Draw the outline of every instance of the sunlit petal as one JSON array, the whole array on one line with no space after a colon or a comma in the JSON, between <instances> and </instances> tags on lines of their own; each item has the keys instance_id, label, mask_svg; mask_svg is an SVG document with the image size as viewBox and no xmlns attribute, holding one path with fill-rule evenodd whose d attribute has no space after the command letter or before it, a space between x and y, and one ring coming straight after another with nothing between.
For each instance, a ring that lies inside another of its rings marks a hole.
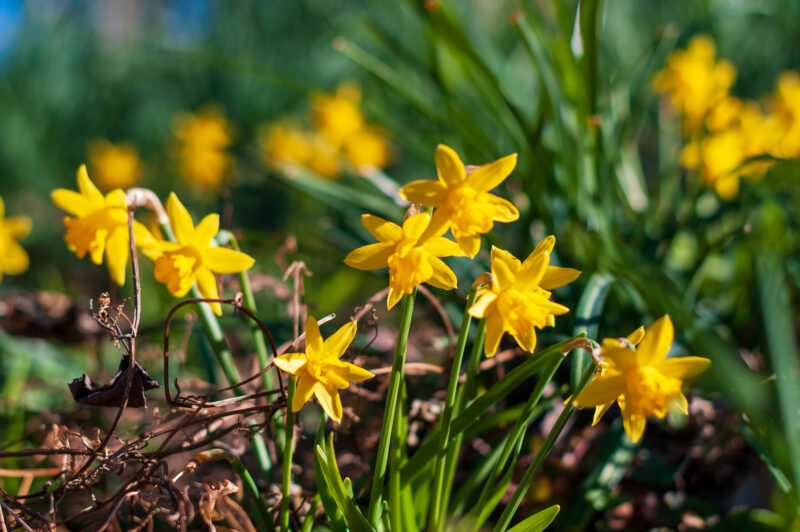
<instances>
[{"instance_id":1,"label":"sunlit petal","mask_svg":"<svg viewBox=\"0 0 800 532\"><path fill-rule=\"evenodd\" d=\"M207 249L204 254L203 263L211 270L218 273L237 273L249 269L255 262L253 258L244 253L226 248L218 247Z\"/></svg>"},{"instance_id":2,"label":"sunlit petal","mask_svg":"<svg viewBox=\"0 0 800 532\"><path fill-rule=\"evenodd\" d=\"M274 365L283 371L293 375L297 375L299 369L305 365L307 361L306 353L286 353L274 359Z\"/></svg>"},{"instance_id":3,"label":"sunlit petal","mask_svg":"<svg viewBox=\"0 0 800 532\"><path fill-rule=\"evenodd\" d=\"M334 334L324 340L322 350L326 359L332 358L339 359L345 352L355 337L357 328L357 321L350 321L337 330Z\"/></svg>"},{"instance_id":4,"label":"sunlit petal","mask_svg":"<svg viewBox=\"0 0 800 532\"><path fill-rule=\"evenodd\" d=\"M429 257L428 261L433 269L433 274L426 282L440 289L449 290L453 289L457 287L457 278L453 271L441 260L435 257Z\"/></svg>"},{"instance_id":5,"label":"sunlit petal","mask_svg":"<svg viewBox=\"0 0 800 532\"><path fill-rule=\"evenodd\" d=\"M546 271L539 282L539 286L546 290L554 290L572 282L580 276L581 271L571 268L566 268L554 266L547 266Z\"/></svg>"},{"instance_id":6,"label":"sunlit petal","mask_svg":"<svg viewBox=\"0 0 800 532\"><path fill-rule=\"evenodd\" d=\"M199 291L204 298L213 299L219 299L218 289L216 280L212 272L204 267L200 267L197 272L197 283ZM216 315L222 315L222 307L220 303L216 302L209 303L209 305Z\"/></svg>"},{"instance_id":7,"label":"sunlit petal","mask_svg":"<svg viewBox=\"0 0 800 532\"><path fill-rule=\"evenodd\" d=\"M337 388L330 386L326 386L318 381L313 384L313 392L323 409L330 418L337 422L341 422L342 412L342 408Z\"/></svg>"},{"instance_id":8,"label":"sunlit petal","mask_svg":"<svg viewBox=\"0 0 800 532\"><path fill-rule=\"evenodd\" d=\"M349 253L344 260L345 264L351 267L362 270L373 270L387 267L388 260L395 248L395 244L391 243L376 243L357 248Z\"/></svg>"},{"instance_id":9,"label":"sunlit petal","mask_svg":"<svg viewBox=\"0 0 800 532\"><path fill-rule=\"evenodd\" d=\"M436 147L435 159L439 180L448 187L453 187L459 185L465 180L466 176L464 165L455 151L446 145L441 144Z\"/></svg>"},{"instance_id":10,"label":"sunlit petal","mask_svg":"<svg viewBox=\"0 0 800 532\"><path fill-rule=\"evenodd\" d=\"M446 197L447 189L442 183L436 180L419 180L410 183L402 187L399 191L400 196L413 203L417 203L426 206L431 206L435 207L441 204Z\"/></svg>"},{"instance_id":11,"label":"sunlit petal","mask_svg":"<svg viewBox=\"0 0 800 532\"><path fill-rule=\"evenodd\" d=\"M216 236L219 231L219 214L209 214L202 219L195 229L194 239L197 246L203 248L208 246L212 238Z\"/></svg>"},{"instance_id":12,"label":"sunlit petal","mask_svg":"<svg viewBox=\"0 0 800 532\"><path fill-rule=\"evenodd\" d=\"M575 403L581 407L593 407L607 403L614 400L625 391L624 384L624 376L619 374L597 376L575 399Z\"/></svg>"},{"instance_id":13,"label":"sunlit petal","mask_svg":"<svg viewBox=\"0 0 800 532\"><path fill-rule=\"evenodd\" d=\"M672 357L659 361L655 366L661 373L668 377L672 377L682 379L686 379L694 377L706 371L711 366L711 361L706 358L694 356L687 356L685 357Z\"/></svg>"},{"instance_id":14,"label":"sunlit petal","mask_svg":"<svg viewBox=\"0 0 800 532\"><path fill-rule=\"evenodd\" d=\"M166 209L170 220L171 228L177 240L182 243L187 244L192 242L194 234L194 226L191 216L188 211L180 201L174 192L168 197Z\"/></svg>"},{"instance_id":15,"label":"sunlit petal","mask_svg":"<svg viewBox=\"0 0 800 532\"><path fill-rule=\"evenodd\" d=\"M365 227L375 238L381 242L395 242L402 238L402 231L401 227L380 217L368 214L364 214L361 218L362 223Z\"/></svg>"},{"instance_id":16,"label":"sunlit petal","mask_svg":"<svg viewBox=\"0 0 800 532\"><path fill-rule=\"evenodd\" d=\"M106 242L105 251L107 267L112 280L121 287L125 282L127 262L130 254L129 245L129 236L127 227L119 227L111 233Z\"/></svg>"},{"instance_id":17,"label":"sunlit petal","mask_svg":"<svg viewBox=\"0 0 800 532\"><path fill-rule=\"evenodd\" d=\"M497 314L489 314L485 319L485 330L484 349L486 357L493 357L498 349L500 341L505 331L504 324L502 317Z\"/></svg>"},{"instance_id":18,"label":"sunlit petal","mask_svg":"<svg viewBox=\"0 0 800 532\"><path fill-rule=\"evenodd\" d=\"M496 187L506 179L514 169L517 163L517 154L513 153L488 164L482 165L471 173L467 178L467 184L473 188L481 192L486 192Z\"/></svg>"},{"instance_id":19,"label":"sunlit petal","mask_svg":"<svg viewBox=\"0 0 800 532\"><path fill-rule=\"evenodd\" d=\"M643 365L652 365L665 358L669 351L674 339L674 330L673 325L668 315L665 315L650 326L644 338L638 346L636 352L639 363Z\"/></svg>"},{"instance_id":20,"label":"sunlit petal","mask_svg":"<svg viewBox=\"0 0 800 532\"><path fill-rule=\"evenodd\" d=\"M292 401L292 412L300 412L304 405L311 397L314 393L314 386L316 382L306 372L301 372L301 377L297 379L297 384Z\"/></svg>"},{"instance_id":21,"label":"sunlit petal","mask_svg":"<svg viewBox=\"0 0 800 532\"><path fill-rule=\"evenodd\" d=\"M306 351L309 357L322 356L324 355L323 346L323 340L317 320L313 316L309 315L307 319L305 331L305 339Z\"/></svg>"}]
</instances>

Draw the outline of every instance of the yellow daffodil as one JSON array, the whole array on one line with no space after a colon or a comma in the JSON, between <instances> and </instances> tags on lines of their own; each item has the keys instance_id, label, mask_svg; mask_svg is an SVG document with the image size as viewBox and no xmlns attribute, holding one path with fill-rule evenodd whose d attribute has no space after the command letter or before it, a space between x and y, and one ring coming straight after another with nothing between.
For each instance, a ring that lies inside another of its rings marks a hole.
<instances>
[{"instance_id":1,"label":"yellow daffodil","mask_svg":"<svg viewBox=\"0 0 800 532\"><path fill-rule=\"evenodd\" d=\"M114 144L104 139L99 139L90 143L88 150L90 167L97 183L105 189L128 188L137 183L142 171L142 166L135 146L129 143Z\"/></svg>"},{"instance_id":2,"label":"yellow daffodil","mask_svg":"<svg viewBox=\"0 0 800 532\"><path fill-rule=\"evenodd\" d=\"M504 222L511 222L519 219L519 213L515 206L506 200L488 192L504 181L516 166L517 154L512 154L480 167L468 173L456 152L447 146L438 145L435 156L438 176L438 180L422 180L409 183L400 189L400 195L409 201L423 205L436 207L429 230L435 234L449 227L456 241L467 256L474 257L480 249L480 235L490 232L495 221Z\"/></svg>"},{"instance_id":3,"label":"yellow daffodil","mask_svg":"<svg viewBox=\"0 0 800 532\"><path fill-rule=\"evenodd\" d=\"M125 194L121 189L115 189L104 196L90 180L85 165L81 165L77 173L78 192L65 189L57 189L52 192L52 200L60 208L74 217L64 217L64 223L67 230L65 238L68 248L82 259L88 252L92 263L102 264L104 253L109 273L113 281L120 285L124 285L126 268L130 254L130 248L127 208ZM133 227L135 243L147 252L156 241L150 233L140 222L134 221Z\"/></svg>"},{"instance_id":4,"label":"yellow daffodil","mask_svg":"<svg viewBox=\"0 0 800 532\"><path fill-rule=\"evenodd\" d=\"M667 97L670 103L682 115L684 131L689 132L695 131L702 123L709 111L727 97L728 93L736 78L736 70L728 61L716 59L716 46L713 40L706 36L697 36L691 40L686 50L677 50L670 55L667 66L653 78L653 88Z\"/></svg>"},{"instance_id":5,"label":"yellow daffodil","mask_svg":"<svg viewBox=\"0 0 800 532\"><path fill-rule=\"evenodd\" d=\"M305 353L286 353L276 358L274 362L278 368L297 377L297 386L291 405L292 411L299 412L313 394L330 418L337 422L341 422L342 414L342 406L338 390L348 388L350 382L363 381L373 377L372 373L355 365L339 360L355 337L356 331L356 322L352 321L342 327L330 337L323 341L317 321L314 317L309 316L306 324Z\"/></svg>"},{"instance_id":6,"label":"yellow daffodil","mask_svg":"<svg viewBox=\"0 0 800 532\"><path fill-rule=\"evenodd\" d=\"M269 166L281 169L285 165L297 165L306 166L312 155L311 141L308 134L290 123L279 123L263 127L259 130L258 139L264 162Z\"/></svg>"},{"instance_id":7,"label":"yellow daffodil","mask_svg":"<svg viewBox=\"0 0 800 532\"><path fill-rule=\"evenodd\" d=\"M788 158L800 158L800 72L783 72L778 79L778 84L773 99L773 107L772 120L780 129L780 137L770 151L777 157Z\"/></svg>"},{"instance_id":8,"label":"yellow daffodil","mask_svg":"<svg viewBox=\"0 0 800 532\"><path fill-rule=\"evenodd\" d=\"M196 186L207 188L214 188L220 186L228 174L231 164L231 155L226 151L233 141L233 132L222 111L216 107L210 106L205 108L196 114L182 114L177 118L174 133L179 142L178 157L181 174Z\"/></svg>"},{"instance_id":9,"label":"yellow daffodil","mask_svg":"<svg viewBox=\"0 0 800 532\"><path fill-rule=\"evenodd\" d=\"M368 128L364 128L347 139L344 145L344 153L348 161L358 174L365 174L376 168L379 169L386 167L390 158L389 146L385 136L376 130Z\"/></svg>"},{"instance_id":10,"label":"yellow daffodil","mask_svg":"<svg viewBox=\"0 0 800 532\"><path fill-rule=\"evenodd\" d=\"M691 378L705 371L710 365L710 359L694 356L666 358L673 342L674 330L669 315L657 320L646 332L642 326L623 341L619 339L604 339L601 348L602 367L592 381L574 400L578 407L595 407L594 425L616 400L621 409L625 431L632 442L640 441L645 428L647 418L653 416L663 419L671 408L688 414L688 402L682 391L683 379Z\"/></svg>"},{"instance_id":11,"label":"yellow daffodil","mask_svg":"<svg viewBox=\"0 0 800 532\"><path fill-rule=\"evenodd\" d=\"M329 179L335 179L339 177L340 173L340 154L336 147L332 144L322 135L317 134L312 136L311 146L311 153L307 165L308 168L320 176Z\"/></svg>"},{"instance_id":12,"label":"yellow daffodil","mask_svg":"<svg viewBox=\"0 0 800 532\"><path fill-rule=\"evenodd\" d=\"M166 206L171 228L177 242L159 242L159 253L154 258L155 264L154 273L156 280L165 284L170 292L177 297L184 297L196 282L201 295L206 298L219 298L216 279L212 273L237 273L248 269L254 264L254 259L246 254L229 249L215 246L213 239L219 231L219 214L209 214L195 227L190 214L175 194L171 192ZM218 302L209 304L217 315L221 315L221 306Z\"/></svg>"},{"instance_id":13,"label":"yellow daffodil","mask_svg":"<svg viewBox=\"0 0 800 532\"><path fill-rule=\"evenodd\" d=\"M313 119L318 132L324 136L331 144L338 148L349 138L362 130L364 126L364 119L359 107L360 99L360 89L356 85L349 83L341 83L334 94L322 94L314 95L311 102Z\"/></svg>"},{"instance_id":14,"label":"yellow daffodil","mask_svg":"<svg viewBox=\"0 0 800 532\"><path fill-rule=\"evenodd\" d=\"M491 253L491 284L480 292L474 304L469 310L471 316L485 320L485 331L484 349L487 357L494 356L504 333L508 332L513 336L520 347L529 352L534 352L537 340L535 330L554 324L554 316L567 313L570 309L550 300L550 290L566 285L576 279L581 274L577 269L549 266L550 255L555 244L555 237L549 236L537 245L535 249L523 263L506 251L493 247Z\"/></svg>"},{"instance_id":15,"label":"yellow daffodil","mask_svg":"<svg viewBox=\"0 0 800 532\"><path fill-rule=\"evenodd\" d=\"M373 215L362 215L362 223L379 242L358 248L350 252L345 259L345 263L352 267L363 270L371 270L380 269L388 266L390 275L387 308L391 309L405 294L411 294L416 286L422 283L427 283L442 289L449 290L457 287L457 277L439 257L458 256L464 255L456 243L440 236L424 236L431 219L426 212L409 217L405 220L402 227Z\"/></svg>"},{"instance_id":16,"label":"yellow daffodil","mask_svg":"<svg viewBox=\"0 0 800 532\"><path fill-rule=\"evenodd\" d=\"M14 275L20 274L26 271L29 266L29 257L25 250L19 245L18 241L28 235L32 227L32 223L29 217L21 215L5 218L5 204L1 196L0 199L0 281L4 273Z\"/></svg>"}]
</instances>

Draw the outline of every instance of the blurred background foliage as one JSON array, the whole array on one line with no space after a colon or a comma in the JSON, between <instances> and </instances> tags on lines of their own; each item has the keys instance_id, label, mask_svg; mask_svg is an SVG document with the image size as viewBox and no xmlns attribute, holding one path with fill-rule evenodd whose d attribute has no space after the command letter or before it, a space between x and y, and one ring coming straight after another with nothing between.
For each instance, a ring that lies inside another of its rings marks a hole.
<instances>
[{"instance_id":1,"label":"blurred background foliage","mask_svg":"<svg viewBox=\"0 0 800 532\"><path fill-rule=\"evenodd\" d=\"M743 421L731 429L752 445L778 478L776 496L757 499L770 507L796 506L800 469L796 441L800 420L785 409L797 398L796 306L799 276L797 216L800 170L794 162L777 163L760 182L743 184L739 196L724 202L679 167L680 126L650 89L650 81L673 49L682 48L697 34L710 35L739 72L733 95L756 99L773 91L780 71L800 68L800 4L792 0L583 1L563 1L370 2L306 0L265 2L165 1L2 1L0 5L0 191L8 215L26 214L34 218L34 231L22 242L32 259L25 275L3 277L0 293L46 289L67 294L79 304L109 288L104 268L77 259L63 246L61 216L48 197L55 187L74 188L75 171L97 138L134 145L142 164L139 183L164 197L174 189L198 219L208 212L221 212L224 227L240 232L242 249L257 257L257 271L278 278L283 272L274 257L289 234L298 240L290 259L303 259L315 274L307 280L306 297L315 316L337 311L343 317L386 283L382 275L350 270L341 262L347 251L370 240L358 217L366 211L398 221L404 211L380 186L433 176L433 150L440 141L454 147L468 164L481 164L516 151L521 159L504 192L523 213L519 222L496 228L490 240L524 257L545 234L557 235L557 263L585 271L581 279L556 297L575 311L585 287L610 286L602 313L565 317L539 341L541 346L598 322L598 337L623 335L667 312L675 322L682 350L714 359L711 373L698 382L706 397L729 406ZM388 132L392 156L389 167L367 179L347 171L337 180L325 180L308 171L285 172L262 165L258 127L288 119L305 121L313 93L332 93L343 79L361 85L361 107L368 121ZM0 423L0 442L22 436L19 404L33 412L63 403L67 396L64 375L117 367L111 347L91 366L77 349L0 335L0 408L10 424ZM195 113L210 104L221 110L232 129L232 168L223 187L201 188L179 175L174 122L181 113ZM163 317L175 301L144 266L144 322L157 342ZM260 313L279 336L290 331L285 299L265 289L258 294ZM461 282L460 294L441 294L455 319L467 286L480 272L471 263L453 261ZM599 512L612 503L592 501L586 498ZM27 378L37 385L20 392Z\"/></svg>"}]
</instances>

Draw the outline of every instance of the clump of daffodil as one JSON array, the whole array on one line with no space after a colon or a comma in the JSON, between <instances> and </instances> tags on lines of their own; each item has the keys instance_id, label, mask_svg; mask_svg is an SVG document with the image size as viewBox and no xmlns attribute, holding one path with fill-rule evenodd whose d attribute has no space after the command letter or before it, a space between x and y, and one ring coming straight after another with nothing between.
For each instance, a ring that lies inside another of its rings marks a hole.
<instances>
[{"instance_id":1,"label":"clump of daffodil","mask_svg":"<svg viewBox=\"0 0 800 532\"><path fill-rule=\"evenodd\" d=\"M26 271L29 265L29 257L25 250L19 245L18 241L28 235L32 226L31 218L22 215L10 217L5 217L5 204L1 196L0 198L0 281L4 274L18 275Z\"/></svg>"},{"instance_id":2,"label":"clump of daffodil","mask_svg":"<svg viewBox=\"0 0 800 532\"><path fill-rule=\"evenodd\" d=\"M52 200L58 207L72 215L64 218L64 223L67 230L65 238L68 248L81 259L88 253L93 263L102 264L104 255L110 276L119 286L125 283L125 273L130 254L130 247L126 199L123 190L118 188L113 190L104 196L89 178L85 165L81 165L77 173L78 191L63 189L57 189L52 192ZM139 222L134 221L133 226L135 243L148 253L155 240L149 231Z\"/></svg>"},{"instance_id":3,"label":"clump of daffodil","mask_svg":"<svg viewBox=\"0 0 800 532\"><path fill-rule=\"evenodd\" d=\"M535 351L537 338L535 329L554 325L554 317L569 312L568 308L550 300L552 290L570 283L580 275L580 271L570 268L563 268L549 265L550 255L555 244L555 237L549 236L539 244L523 263L506 251L493 247L491 253L491 283L480 291L474 304L468 311L474 318L485 319L485 331L484 350L487 357L494 356L504 333L508 332L513 336L520 347L529 352Z\"/></svg>"},{"instance_id":4,"label":"clump of daffodil","mask_svg":"<svg viewBox=\"0 0 800 532\"><path fill-rule=\"evenodd\" d=\"M291 405L292 411L299 412L307 401L314 395L328 416L336 422L341 422L342 414L342 405L338 390L348 388L350 382L363 381L373 377L372 373L353 364L340 360L355 337L357 327L355 321L351 321L324 341L321 335L317 320L309 315L306 326L305 339L306 351L302 353L287 353L275 358L275 365L280 369L297 377L297 386Z\"/></svg>"},{"instance_id":5,"label":"clump of daffodil","mask_svg":"<svg viewBox=\"0 0 800 532\"><path fill-rule=\"evenodd\" d=\"M176 297L184 297L196 282L200 293L204 298L217 299L219 295L214 273L237 273L248 269L255 263L253 258L241 252L217 246L213 240L219 231L219 214L209 214L195 227L191 216L175 193L170 193L166 207L171 229L177 242L161 241L152 257L155 263L154 273L156 280L167 285L168 290ZM221 315L221 305L217 303L209 303L216 315Z\"/></svg>"},{"instance_id":6,"label":"clump of daffodil","mask_svg":"<svg viewBox=\"0 0 800 532\"><path fill-rule=\"evenodd\" d=\"M181 174L194 185L204 188L215 188L221 185L227 176L231 165L231 155L226 151L233 141L233 131L221 109L213 106L208 106L195 114L185 113L178 116L175 123L174 133L179 144L177 153Z\"/></svg>"},{"instance_id":7,"label":"clump of daffodil","mask_svg":"<svg viewBox=\"0 0 800 532\"><path fill-rule=\"evenodd\" d=\"M409 183L400 189L401 196L412 202L435 208L430 226L431 232L437 232L442 228L450 228L456 241L467 256L474 257L480 249L480 235L485 234L492 230L494 222L513 222L519 218L519 213L515 206L506 200L488 192L506 179L516 166L517 154L512 154L480 167L468 173L456 152L449 147L441 144L437 146L435 156L438 180L422 180Z\"/></svg>"},{"instance_id":8,"label":"clump of daffodil","mask_svg":"<svg viewBox=\"0 0 800 532\"><path fill-rule=\"evenodd\" d=\"M259 134L259 142L264 162L269 166L291 173L295 166L304 167L325 178L334 179L339 177L343 169L348 167L357 174L367 175L375 169L383 168L388 164L390 156L389 146L385 135L367 123L360 109L360 89L356 84L342 82L333 94L314 94L311 98L311 127L306 129L284 122L262 127Z\"/></svg>"},{"instance_id":9,"label":"clump of daffodil","mask_svg":"<svg viewBox=\"0 0 800 532\"><path fill-rule=\"evenodd\" d=\"M578 407L595 407L594 424L598 422L602 416L614 403L618 403L622 412L624 428L631 441L636 442L640 440L645 429L647 418L654 416L662 420L671 409L688 414L688 402L682 392L683 380L703 373L710 365L710 359L694 356L666 358L673 342L674 328L668 315L657 320L646 332L642 326L625 339L604 339L600 350L601 367L591 382L574 400Z\"/></svg>"},{"instance_id":10,"label":"clump of daffodil","mask_svg":"<svg viewBox=\"0 0 800 532\"><path fill-rule=\"evenodd\" d=\"M457 278L451 269L439 257L460 256L464 255L456 243L443 237L431 234L426 231L432 218L425 212L408 217L404 222L402 227L373 215L362 215L362 223L379 242L358 248L350 252L345 259L346 265L363 270L371 270L380 269L388 266L390 275L387 308L391 309L405 294L411 294L417 285L424 283L446 290L454 289L457 285Z\"/></svg>"},{"instance_id":11,"label":"clump of daffodil","mask_svg":"<svg viewBox=\"0 0 800 532\"><path fill-rule=\"evenodd\" d=\"M137 151L134 145L126 142L114 144L104 139L98 139L91 142L88 148L89 164L92 170L92 174L99 185L105 189L128 188L136 184L142 174L142 165Z\"/></svg>"},{"instance_id":12,"label":"clump of daffodil","mask_svg":"<svg viewBox=\"0 0 800 532\"><path fill-rule=\"evenodd\" d=\"M730 89L736 78L736 70L730 62L716 59L716 46L713 40L706 36L697 36L691 40L686 50L677 50L670 55L667 66L653 78L653 87L667 98L673 108L679 112L683 120L684 131L691 132L699 128L710 111L727 97Z\"/></svg>"}]
</instances>

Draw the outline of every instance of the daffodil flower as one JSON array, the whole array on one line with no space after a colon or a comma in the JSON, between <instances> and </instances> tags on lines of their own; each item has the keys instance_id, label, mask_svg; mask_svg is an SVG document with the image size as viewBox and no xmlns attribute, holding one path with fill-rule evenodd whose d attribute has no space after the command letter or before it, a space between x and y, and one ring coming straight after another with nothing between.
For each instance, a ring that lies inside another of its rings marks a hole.
<instances>
[{"instance_id":1,"label":"daffodil flower","mask_svg":"<svg viewBox=\"0 0 800 532\"><path fill-rule=\"evenodd\" d=\"M442 289L449 290L457 287L457 277L439 257L458 256L464 255L455 242L439 236L424 236L432 218L426 213L420 213L406 219L402 227L372 215L362 215L362 223L379 242L358 248L350 252L345 259L346 265L363 270L371 270L380 269L388 266L390 275L387 308L391 309L405 294L411 294L416 286L422 283L427 283Z\"/></svg>"},{"instance_id":2,"label":"daffodil flower","mask_svg":"<svg viewBox=\"0 0 800 532\"><path fill-rule=\"evenodd\" d=\"M30 232L32 225L31 219L26 216L5 217L5 205L3 200L0 196L0 281L4 273L13 275L20 274L27 270L29 265L29 257L25 250L19 245L18 241L26 236Z\"/></svg>"},{"instance_id":3,"label":"daffodil flower","mask_svg":"<svg viewBox=\"0 0 800 532\"><path fill-rule=\"evenodd\" d=\"M597 423L616 400L622 411L624 428L631 441L636 442L640 440L645 429L647 417L654 416L662 420L671 408L688 414L688 402L682 391L683 380L700 374L707 370L711 363L709 359L693 356L666 358L673 342L674 328L668 315L657 320L646 332L642 326L623 341L616 339L605 339L601 346L602 367L592 381L574 400L578 407L596 407L593 424Z\"/></svg>"},{"instance_id":4,"label":"daffodil flower","mask_svg":"<svg viewBox=\"0 0 800 532\"><path fill-rule=\"evenodd\" d=\"M226 150L233 142L233 129L228 123L222 110L213 106L207 106L196 114L184 113L177 117L174 130L175 137L179 141L178 156L180 171L185 178L198 187L213 188L220 186L227 176L231 163L231 156Z\"/></svg>"},{"instance_id":5,"label":"daffodil flower","mask_svg":"<svg viewBox=\"0 0 800 532\"><path fill-rule=\"evenodd\" d=\"M88 149L90 167L92 168L95 179L100 186L106 189L127 188L136 184L142 172L142 165L137 151L134 145L126 142L114 144L104 139L97 139L90 143Z\"/></svg>"},{"instance_id":6,"label":"daffodil flower","mask_svg":"<svg viewBox=\"0 0 800 532\"><path fill-rule=\"evenodd\" d=\"M467 256L474 257L480 249L480 235L485 234L492 230L494 222L513 222L519 218L519 211L508 201L488 192L506 179L516 166L517 154L511 154L467 173L464 165L454 150L447 146L439 144L436 150L435 157L438 176L438 180L422 180L409 183L400 189L400 195L409 201L426 206L436 207L429 229L432 234L440 234L450 228L456 241Z\"/></svg>"},{"instance_id":7,"label":"daffodil flower","mask_svg":"<svg viewBox=\"0 0 800 532\"><path fill-rule=\"evenodd\" d=\"M278 368L298 378L296 390L294 394L291 407L293 412L299 412L313 394L330 418L341 423L342 413L342 405L338 390L348 388L350 382L363 381L373 377L372 373L355 365L339 360L355 337L357 326L355 321L351 321L324 341L321 335L317 320L309 315L306 326L306 353L286 353L276 358L274 362Z\"/></svg>"},{"instance_id":8,"label":"daffodil flower","mask_svg":"<svg viewBox=\"0 0 800 532\"><path fill-rule=\"evenodd\" d=\"M475 303L469 310L471 316L485 320L485 333L484 348L487 357L494 356L504 333L508 332L513 336L520 347L529 352L534 352L537 339L535 330L554 324L554 316L567 313L569 308L549 300L551 296L549 291L570 283L580 275L579 270L549 266L550 254L555 244L555 238L548 235L536 248L525 261L521 262L508 252L493 246L491 253L491 284L480 292Z\"/></svg>"},{"instance_id":9,"label":"daffodil flower","mask_svg":"<svg viewBox=\"0 0 800 532\"><path fill-rule=\"evenodd\" d=\"M154 258L155 264L154 273L156 280L165 284L170 292L177 297L184 297L196 282L201 295L206 298L214 299L219 298L216 280L213 273L237 273L248 269L254 264L254 259L246 254L229 249L215 246L213 240L219 231L219 214L209 214L195 227L190 214L175 194L171 192L166 206L171 228L178 242L160 242L158 256ZM221 315L221 305L217 303L209 303L216 315Z\"/></svg>"},{"instance_id":10,"label":"daffodil flower","mask_svg":"<svg viewBox=\"0 0 800 532\"><path fill-rule=\"evenodd\" d=\"M67 230L65 240L69 249L81 259L88 253L92 262L98 265L102 263L104 254L110 277L119 285L124 285L126 268L130 254L127 208L125 194L122 189L115 189L104 196L89 178L85 165L81 165L77 173L78 192L66 189L56 189L51 193L52 200L58 207L75 216L63 218ZM147 252L156 241L146 228L135 220L133 224L134 238L137 245Z\"/></svg>"}]
</instances>

